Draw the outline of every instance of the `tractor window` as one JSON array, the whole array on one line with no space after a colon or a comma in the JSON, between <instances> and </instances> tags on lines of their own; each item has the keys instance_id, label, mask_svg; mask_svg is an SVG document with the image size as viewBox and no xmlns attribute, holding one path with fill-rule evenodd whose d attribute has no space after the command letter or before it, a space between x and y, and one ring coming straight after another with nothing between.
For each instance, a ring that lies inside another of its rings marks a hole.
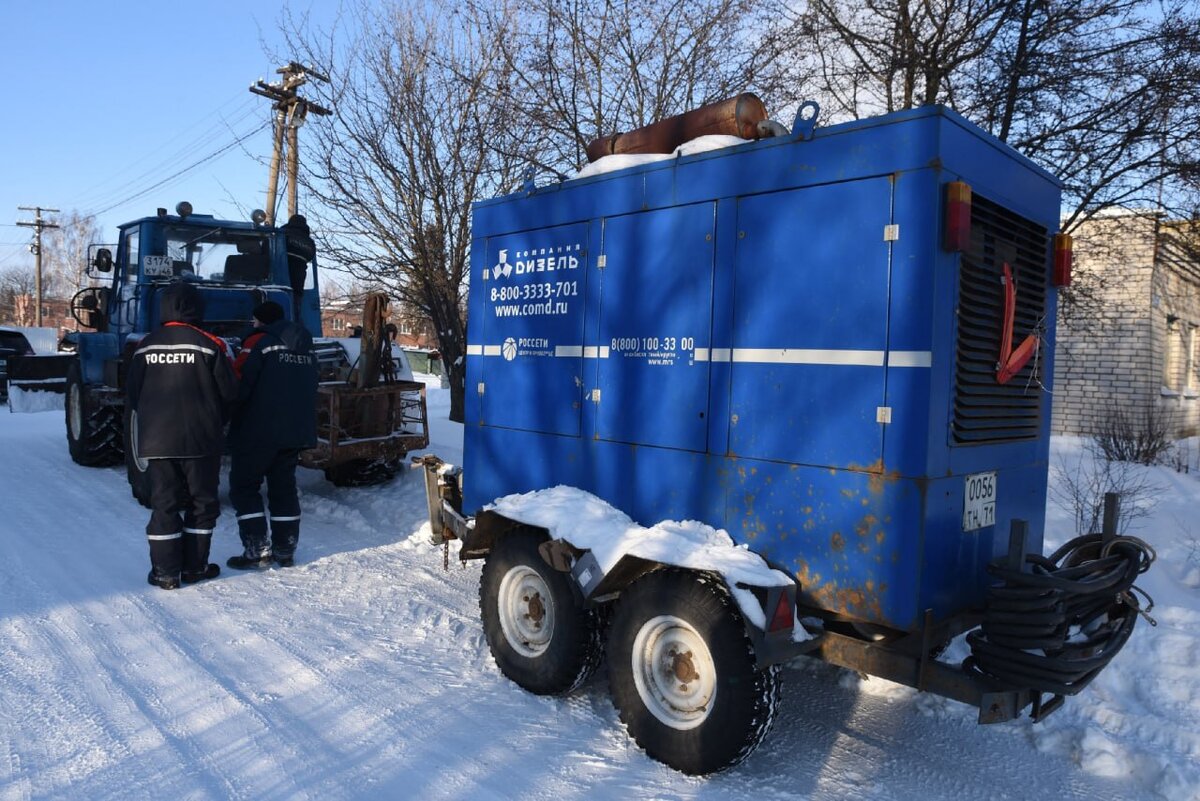
<instances>
[{"instance_id":1,"label":"tractor window","mask_svg":"<svg viewBox=\"0 0 1200 801\"><path fill-rule=\"evenodd\" d=\"M125 254L125 272L124 281L135 284L138 279L140 254L139 249L139 231L137 227L133 227L126 234L124 242Z\"/></svg>"},{"instance_id":2,"label":"tractor window","mask_svg":"<svg viewBox=\"0 0 1200 801\"><path fill-rule=\"evenodd\" d=\"M166 229L166 256L170 266L162 264L158 267L163 273L157 277L169 280L178 277L190 277L205 281L239 284L265 284L271 282L271 269L269 239L265 235L250 231L233 231L216 228L176 227Z\"/></svg>"}]
</instances>

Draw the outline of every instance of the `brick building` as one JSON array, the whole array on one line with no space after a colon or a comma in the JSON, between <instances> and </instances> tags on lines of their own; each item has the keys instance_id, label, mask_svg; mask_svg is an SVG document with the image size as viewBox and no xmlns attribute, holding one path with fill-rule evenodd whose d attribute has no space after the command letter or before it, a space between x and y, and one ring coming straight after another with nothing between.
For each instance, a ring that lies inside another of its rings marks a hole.
<instances>
[{"instance_id":1,"label":"brick building","mask_svg":"<svg viewBox=\"0 0 1200 801\"><path fill-rule=\"evenodd\" d=\"M6 325L22 327L31 327L35 325L36 313L34 297L30 295L14 295L0 299L0 325ZM71 315L69 299L45 297L42 306L42 326L46 328L56 328L61 333L78 330L82 328Z\"/></svg>"},{"instance_id":2,"label":"brick building","mask_svg":"<svg viewBox=\"0 0 1200 801\"><path fill-rule=\"evenodd\" d=\"M1152 213L1125 213L1093 219L1075 232L1075 275L1099 274L1099 310L1093 319L1060 322L1057 341L1052 429L1055 434L1098 434L1119 408L1135 425L1142 425L1151 413L1163 421L1174 438L1200 433L1200 365L1198 361L1200 317L1200 245L1193 223L1169 222Z\"/></svg>"},{"instance_id":3,"label":"brick building","mask_svg":"<svg viewBox=\"0 0 1200 801\"><path fill-rule=\"evenodd\" d=\"M362 326L363 308L361 304L348 301L325 301L322 310L322 330L325 337L350 337L356 326ZM391 321L397 325L398 331L397 342L402 346L429 349L438 348L436 333L430 320L410 315L392 313Z\"/></svg>"}]
</instances>

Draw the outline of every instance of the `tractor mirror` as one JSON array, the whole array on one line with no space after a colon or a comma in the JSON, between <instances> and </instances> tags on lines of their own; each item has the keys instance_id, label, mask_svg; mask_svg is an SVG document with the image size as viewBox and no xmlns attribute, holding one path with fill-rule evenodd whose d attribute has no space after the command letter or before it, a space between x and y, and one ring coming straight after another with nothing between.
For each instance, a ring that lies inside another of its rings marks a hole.
<instances>
[{"instance_id":1,"label":"tractor mirror","mask_svg":"<svg viewBox=\"0 0 1200 801\"><path fill-rule=\"evenodd\" d=\"M93 262L93 267L97 270L104 273L111 272L113 263L111 251L107 248L100 248L96 253Z\"/></svg>"}]
</instances>

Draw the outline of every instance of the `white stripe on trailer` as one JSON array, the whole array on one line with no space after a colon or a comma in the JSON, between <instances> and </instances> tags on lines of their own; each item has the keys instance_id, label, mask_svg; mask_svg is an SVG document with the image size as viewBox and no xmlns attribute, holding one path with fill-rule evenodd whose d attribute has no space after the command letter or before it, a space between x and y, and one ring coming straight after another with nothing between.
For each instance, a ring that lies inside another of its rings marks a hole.
<instances>
[{"instance_id":1,"label":"white stripe on trailer","mask_svg":"<svg viewBox=\"0 0 1200 801\"><path fill-rule=\"evenodd\" d=\"M927 368L931 367L932 361L932 355L930 351L889 351L887 357L887 366L892 367L906 367Z\"/></svg>"},{"instance_id":2,"label":"white stripe on trailer","mask_svg":"<svg viewBox=\"0 0 1200 801\"><path fill-rule=\"evenodd\" d=\"M583 356L584 350L583 346L575 345L560 345L555 347L555 357L579 358Z\"/></svg>"},{"instance_id":3,"label":"white stripe on trailer","mask_svg":"<svg viewBox=\"0 0 1200 801\"><path fill-rule=\"evenodd\" d=\"M476 344L467 344L466 353L469 356L481 356L483 353L483 346Z\"/></svg>"},{"instance_id":4,"label":"white stripe on trailer","mask_svg":"<svg viewBox=\"0 0 1200 801\"><path fill-rule=\"evenodd\" d=\"M497 345L483 345L483 356L501 356L501 346Z\"/></svg>"},{"instance_id":5,"label":"white stripe on trailer","mask_svg":"<svg viewBox=\"0 0 1200 801\"><path fill-rule=\"evenodd\" d=\"M733 348L732 361L736 363L821 365L856 366L868 366L883 367L885 351L817 349L761 349Z\"/></svg>"}]
</instances>

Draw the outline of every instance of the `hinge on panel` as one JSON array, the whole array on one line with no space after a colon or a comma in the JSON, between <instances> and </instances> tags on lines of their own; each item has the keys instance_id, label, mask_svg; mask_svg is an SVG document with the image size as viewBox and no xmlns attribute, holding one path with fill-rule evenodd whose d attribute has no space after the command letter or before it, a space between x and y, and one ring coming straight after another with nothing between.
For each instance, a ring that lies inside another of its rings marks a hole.
<instances>
[{"instance_id":1,"label":"hinge on panel","mask_svg":"<svg viewBox=\"0 0 1200 801\"><path fill-rule=\"evenodd\" d=\"M900 228L898 224L890 224L884 226L884 241L887 242L898 241L900 237Z\"/></svg>"},{"instance_id":2,"label":"hinge on panel","mask_svg":"<svg viewBox=\"0 0 1200 801\"><path fill-rule=\"evenodd\" d=\"M599 254L597 260L597 267L601 269L606 268L606 254Z\"/></svg>"},{"instance_id":3,"label":"hinge on panel","mask_svg":"<svg viewBox=\"0 0 1200 801\"><path fill-rule=\"evenodd\" d=\"M591 399L593 403L599 403L601 398L601 390L598 388L594 388L591 393Z\"/></svg>"},{"instance_id":4,"label":"hinge on panel","mask_svg":"<svg viewBox=\"0 0 1200 801\"><path fill-rule=\"evenodd\" d=\"M886 424L891 424L892 412L891 407L886 406L877 407L877 423Z\"/></svg>"},{"instance_id":5,"label":"hinge on panel","mask_svg":"<svg viewBox=\"0 0 1200 801\"><path fill-rule=\"evenodd\" d=\"M477 388L477 394L482 395L485 393L485 382L479 382Z\"/></svg>"}]
</instances>

